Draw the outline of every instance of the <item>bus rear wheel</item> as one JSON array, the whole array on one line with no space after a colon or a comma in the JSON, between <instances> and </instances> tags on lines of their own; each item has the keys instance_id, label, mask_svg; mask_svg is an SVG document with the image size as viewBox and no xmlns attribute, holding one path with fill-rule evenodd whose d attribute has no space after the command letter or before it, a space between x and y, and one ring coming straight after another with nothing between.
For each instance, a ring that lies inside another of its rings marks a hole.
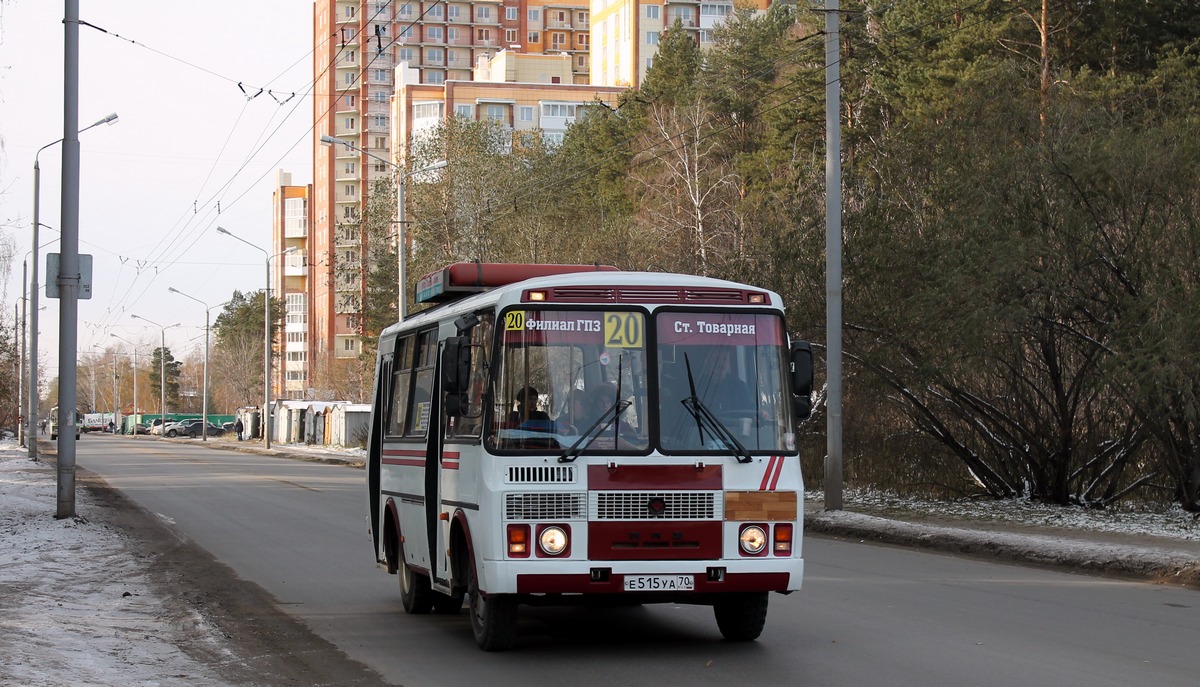
<instances>
[{"instance_id":1,"label":"bus rear wheel","mask_svg":"<svg viewBox=\"0 0 1200 687\"><path fill-rule=\"evenodd\" d=\"M512 595L494 594L484 596L479 588L476 567L472 562L470 569L467 596L473 633L478 646L485 651L506 651L515 643L517 611L516 599Z\"/></svg>"},{"instance_id":2,"label":"bus rear wheel","mask_svg":"<svg viewBox=\"0 0 1200 687\"><path fill-rule=\"evenodd\" d=\"M753 641L759 637L765 625L768 606L768 592L754 592L752 593L738 593L725 595L714 604L714 612L718 627L724 638L729 641Z\"/></svg>"},{"instance_id":3,"label":"bus rear wheel","mask_svg":"<svg viewBox=\"0 0 1200 687\"><path fill-rule=\"evenodd\" d=\"M405 611L410 614L429 614L433 607L434 599L429 578L408 566L404 554L403 547L400 548L397 573L400 588L402 604Z\"/></svg>"}]
</instances>

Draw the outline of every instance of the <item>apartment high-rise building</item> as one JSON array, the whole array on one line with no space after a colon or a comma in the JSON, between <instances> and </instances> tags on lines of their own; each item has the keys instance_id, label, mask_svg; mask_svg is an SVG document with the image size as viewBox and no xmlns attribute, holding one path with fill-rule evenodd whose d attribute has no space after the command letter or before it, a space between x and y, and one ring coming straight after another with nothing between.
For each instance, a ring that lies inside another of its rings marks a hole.
<instances>
[{"instance_id":1,"label":"apartment high-rise building","mask_svg":"<svg viewBox=\"0 0 1200 687\"><path fill-rule=\"evenodd\" d=\"M291 185L291 174L280 170L277 174L272 206L272 256L270 260L272 298L282 302L285 310L282 327L274 338L274 351L276 363L273 367L272 398L297 399L307 398L309 370L308 364L309 328L309 280L307 263L310 250L311 203L312 185Z\"/></svg>"},{"instance_id":2,"label":"apartment high-rise building","mask_svg":"<svg viewBox=\"0 0 1200 687\"><path fill-rule=\"evenodd\" d=\"M702 49L712 42L711 31L734 12L733 0L670 0L651 2L636 0L591 0L590 20L592 28L590 49L591 81L594 85L639 88L656 55L660 34L678 23L691 34ZM770 6L770 0L750 0L756 11L764 11Z\"/></svg>"},{"instance_id":3,"label":"apartment high-rise building","mask_svg":"<svg viewBox=\"0 0 1200 687\"><path fill-rule=\"evenodd\" d=\"M529 53L555 52L570 56L572 68L562 83L586 83L590 64L587 54L589 21L587 0L489 0L424 2L392 0L315 0L313 4L313 185L309 260L309 298L308 383L320 392L330 387L322 378L325 372L357 359L361 349L359 324L366 281L363 272L366 249L359 223L372 182L392 176L395 146L390 118L395 66L402 64L415 71L419 84L471 81L476 64L504 48ZM321 136L333 136L350 142L354 147L322 145Z\"/></svg>"}]
</instances>

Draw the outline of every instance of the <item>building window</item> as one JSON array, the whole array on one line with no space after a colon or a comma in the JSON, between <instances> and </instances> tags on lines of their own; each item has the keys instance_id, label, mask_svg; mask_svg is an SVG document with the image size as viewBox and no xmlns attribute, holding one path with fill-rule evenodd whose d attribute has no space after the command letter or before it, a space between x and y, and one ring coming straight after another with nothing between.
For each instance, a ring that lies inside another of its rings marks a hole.
<instances>
[{"instance_id":1,"label":"building window","mask_svg":"<svg viewBox=\"0 0 1200 687\"><path fill-rule=\"evenodd\" d=\"M352 352L357 351L356 340L351 338L345 338L344 341L344 346L343 350L347 352Z\"/></svg>"},{"instance_id":2,"label":"building window","mask_svg":"<svg viewBox=\"0 0 1200 687\"><path fill-rule=\"evenodd\" d=\"M487 119L499 122L506 122L508 118L508 109L506 106L497 104L489 104L486 108L486 117Z\"/></svg>"},{"instance_id":3,"label":"building window","mask_svg":"<svg viewBox=\"0 0 1200 687\"><path fill-rule=\"evenodd\" d=\"M306 351L287 351L286 358L286 362L306 362Z\"/></svg>"},{"instance_id":4,"label":"building window","mask_svg":"<svg viewBox=\"0 0 1200 687\"><path fill-rule=\"evenodd\" d=\"M536 44L541 42L540 33L536 31L532 31L528 33L528 42L531 44Z\"/></svg>"},{"instance_id":5,"label":"building window","mask_svg":"<svg viewBox=\"0 0 1200 687\"><path fill-rule=\"evenodd\" d=\"M528 21L532 23L540 22L541 18L540 9L532 8L528 10Z\"/></svg>"},{"instance_id":6,"label":"building window","mask_svg":"<svg viewBox=\"0 0 1200 687\"><path fill-rule=\"evenodd\" d=\"M478 41L482 42L489 45L492 38L491 30L488 28L478 28L476 36Z\"/></svg>"},{"instance_id":7,"label":"building window","mask_svg":"<svg viewBox=\"0 0 1200 687\"><path fill-rule=\"evenodd\" d=\"M286 332L286 342L290 344L294 343L301 344L306 343L307 339L307 332Z\"/></svg>"},{"instance_id":8,"label":"building window","mask_svg":"<svg viewBox=\"0 0 1200 687\"><path fill-rule=\"evenodd\" d=\"M412 62L414 55L414 50L410 47L403 47L398 50L397 57L399 61L408 62Z\"/></svg>"},{"instance_id":9,"label":"building window","mask_svg":"<svg viewBox=\"0 0 1200 687\"><path fill-rule=\"evenodd\" d=\"M452 5L447 8L447 15L451 21L459 21L462 13L461 10L461 6L457 5Z\"/></svg>"},{"instance_id":10,"label":"building window","mask_svg":"<svg viewBox=\"0 0 1200 687\"><path fill-rule=\"evenodd\" d=\"M646 43L649 45L653 45L657 46L659 43L659 33L656 31L651 31L646 33Z\"/></svg>"},{"instance_id":11,"label":"building window","mask_svg":"<svg viewBox=\"0 0 1200 687\"><path fill-rule=\"evenodd\" d=\"M374 122L374 126L380 128L387 128L389 119L387 115L379 114L373 115Z\"/></svg>"},{"instance_id":12,"label":"building window","mask_svg":"<svg viewBox=\"0 0 1200 687\"><path fill-rule=\"evenodd\" d=\"M347 184L344 188L344 195L348 197L356 196L357 192L357 187L352 184Z\"/></svg>"},{"instance_id":13,"label":"building window","mask_svg":"<svg viewBox=\"0 0 1200 687\"><path fill-rule=\"evenodd\" d=\"M349 329L353 331L356 331L358 327L358 317L354 315L348 315L346 318L346 324Z\"/></svg>"},{"instance_id":14,"label":"building window","mask_svg":"<svg viewBox=\"0 0 1200 687\"><path fill-rule=\"evenodd\" d=\"M444 55L442 49L438 48L427 48L425 52L426 64L439 65L444 64Z\"/></svg>"},{"instance_id":15,"label":"building window","mask_svg":"<svg viewBox=\"0 0 1200 687\"><path fill-rule=\"evenodd\" d=\"M429 41L440 42L444 42L444 27L436 26L431 26L426 28L426 39Z\"/></svg>"},{"instance_id":16,"label":"building window","mask_svg":"<svg viewBox=\"0 0 1200 687\"><path fill-rule=\"evenodd\" d=\"M555 50L561 50L565 48L567 41L566 34L559 32L553 32L551 35L551 48Z\"/></svg>"},{"instance_id":17,"label":"building window","mask_svg":"<svg viewBox=\"0 0 1200 687\"><path fill-rule=\"evenodd\" d=\"M519 113L520 121L525 122L532 122L534 119L534 108L531 106L520 106Z\"/></svg>"},{"instance_id":18,"label":"building window","mask_svg":"<svg viewBox=\"0 0 1200 687\"><path fill-rule=\"evenodd\" d=\"M473 107L469 104L457 104L455 107L455 116L463 118L468 120L473 118Z\"/></svg>"},{"instance_id":19,"label":"building window","mask_svg":"<svg viewBox=\"0 0 1200 687\"><path fill-rule=\"evenodd\" d=\"M426 78L424 83L435 84L441 84L445 82L445 72L438 70L427 70L424 75Z\"/></svg>"},{"instance_id":20,"label":"building window","mask_svg":"<svg viewBox=\"0 0 1200 687\"><path fill-rule=\"evenodd\" d=\"M492 22L492 7L481 6L476 8L476 20L480 22Z\"/></svg>"},{"instance_id":21,"label":"building window","mask_svg":"<svg viewBox=\"0 0 1200 687\"><path fill-rule=\"evenodd\" d=\"M542 117L561 117L570 118L576 116L576 104L566 103L542 103Z\"/></svg>"},{"instance_id":22,"label":"building window","mask_svg":"<svg viewBox=\"0 0 1200 687\"><path fill-rule=\"evenodd\" d=\"M646 15L647 19L660 19L660 6L656 5L645 5Z\"/></svg>"},{"instance_id":23,"label":"building window","mask_svg":"<svg viewBox=\"0 0 1200 687\"><path fill-rule=\"evenodd\" d=\"M511 46L516 44L517 40L517 29L505 29L505 40L507 44Z\"/></svg>"},{"instance_id":24,"label":"building window","mask_svg":"<svg viewBox=\"0 0 1200 687\"><path fill-rule=\"evenodd\" d=\"M505 8L506 20L511 21L517 21L518 18L519 8L514 6L509 6Z\"/></svg>"}]
</instances>

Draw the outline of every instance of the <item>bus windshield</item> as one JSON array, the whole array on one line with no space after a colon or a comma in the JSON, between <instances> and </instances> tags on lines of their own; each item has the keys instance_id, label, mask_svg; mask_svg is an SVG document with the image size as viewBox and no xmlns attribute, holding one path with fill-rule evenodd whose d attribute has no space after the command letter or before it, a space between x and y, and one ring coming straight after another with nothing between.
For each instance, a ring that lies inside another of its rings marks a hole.
<instances>
[{"instance_id":1,"label":"bus windshield","mask_svg":"<svg viewBox=\"0 0 1200 687\"><path fill-rule=\"evenodd\" d=\"M789 452L795 450L790 407L784 376L788 361L781 317L770 313L702 313L694 311L663 311L650 315L638 310L506 310L494 369L491 417L485 441L492 449L580 454L645 453L654 447L665 453L733 453L738 455ZM648 334L653 333L656 347L649 347Z\"/></svg>"},{"instance_id":2,"label":"bus windshield","mask_svg":"<svg viewBox=\"0 0 1200 687\"><path fill-rule=\"evenodd\" d=\"M754 313L707 313L662 311L657 314L657 354L660 443L663 452L732 451L731 443L751 453L795 451L795 443L790 405L784 374L787 369L787 354L782 322L776 314Z\"/></svg>"},{"instance_id":3,"label":"bus windshield","mask_svg":"<svg viewBox=\"0 0 1200 687\"><path fill-rule=\"evenodd\" d=\"M576 444L607 411L619 405L622 409L603 432L587 439L587 452L644 452L650 446L647 412L647 357L644 312L630 311L510 310L504 315L488 440L492 447L503 450L560 450Z\"/></svg>"}]
</instances>

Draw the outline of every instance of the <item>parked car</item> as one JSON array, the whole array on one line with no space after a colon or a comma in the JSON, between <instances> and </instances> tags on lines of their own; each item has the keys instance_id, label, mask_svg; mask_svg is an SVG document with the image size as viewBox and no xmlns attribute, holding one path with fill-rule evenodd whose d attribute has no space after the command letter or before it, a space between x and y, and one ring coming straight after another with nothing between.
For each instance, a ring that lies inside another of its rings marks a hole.
<instances>
[{"instance_id":1,"label":"parked car","mask_svg":"<svg viewBox=\"0 0 1200 687\"><path fill-rule=\"evenodd\" d=\"M191 424L187 435L191 438L201 437L204 432L204 426L203 422ZM220 427L210 422L207 426L206 436L210 437L218 437L224 435L224 430Z\"/></svg>"},{"instance_id":2,"label":"parked car","mask_svg":"<svg viewBox=\"0 0 1200 687\"><path fill-rule=\"evenodd\" d=\"M188 426L193 422L200 422L200 418L189 418L183 420L168 422L163 428L162 432L164 436L171 437L186 435Z\"/></svg>"},{"instance_id":3,"label":"parked car","mask_svg":"<svg viewBox=\"0 0 1200 687\"><path fill-rule=\"evenodd\" d=\"M161 418L156 418L150 423L148 433L152 435L162 435L163 422Z\"/></svg>"},{"instance_id":4,"label":"parked car","mask_svg":"<svg viewBox=\"0 0 1200 687\"><path fill-rule=\"evenodd\" d=\"M140 435L146 435L150 434L150 430L148 426L144 423L136 423L134 426L134 433Z\"/></svg>"},{"instance_id":5,"label":"parked car","mask_svg":"<svg viewBox=\"0 0 1200 687\"><path fill-rule=\"evenodd\" d=\"M167 437L186 436L192 438L200 437L204 432L204 421L200 418L189 418L179 422L167 424L165 429ZM210 422L207 426L207 436L219 436L224 433L224 430Z\"/></svg>"}]
</instances>

